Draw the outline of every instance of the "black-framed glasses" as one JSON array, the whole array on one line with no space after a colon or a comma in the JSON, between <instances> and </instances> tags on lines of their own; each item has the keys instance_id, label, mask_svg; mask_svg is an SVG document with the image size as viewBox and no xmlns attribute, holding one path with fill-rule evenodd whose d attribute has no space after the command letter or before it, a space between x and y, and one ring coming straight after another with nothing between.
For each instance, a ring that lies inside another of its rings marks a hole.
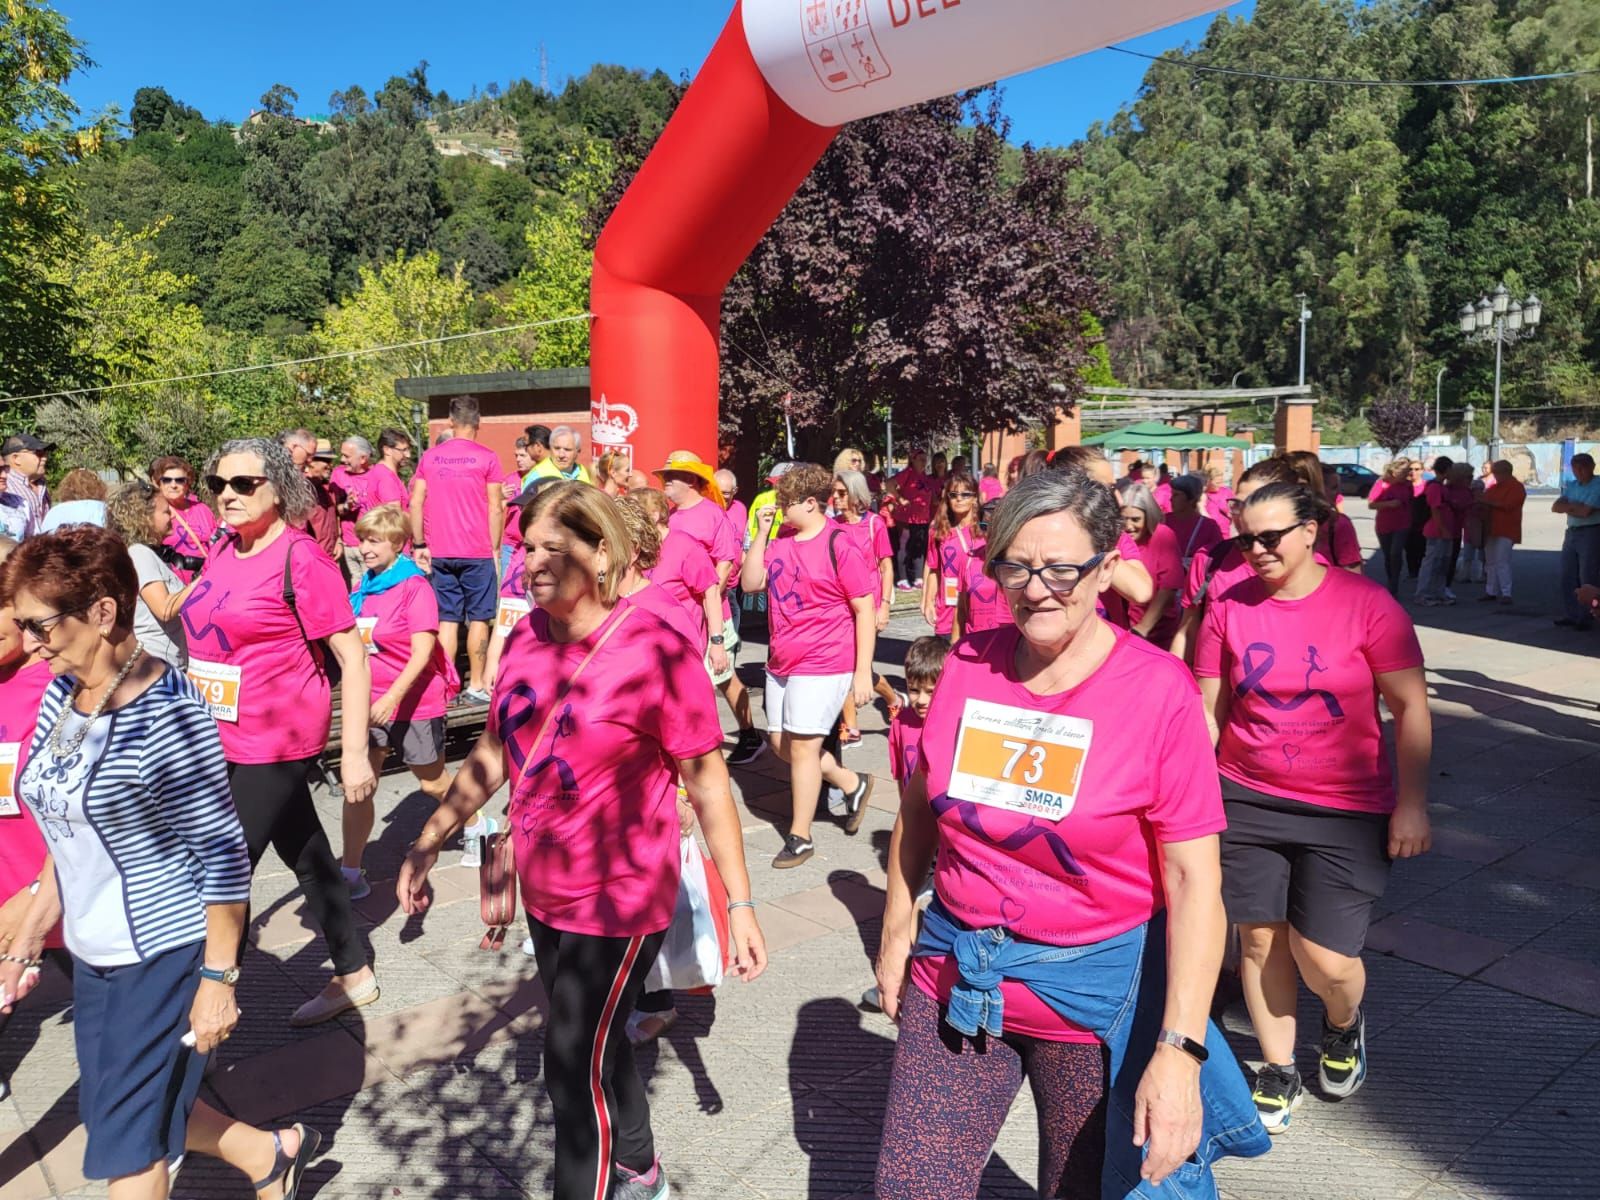
<instances>
[{"instance_id":1,"label":"black-framed glasses","mask_svg":"<svg viewBox=\"0 0 1600 1200\"><path fill-rule=\"evenodd\" d=\"M1025 589L1034 577L1040 578L1048 590L1056 594L1068 594L1074 590L1083 576L1097 568L1106 557L1105 553L1099 553L1083 563L1049 563L1037 568L1016 561L1000 560L992 564L993 577L1000 586L1013 592Z\"/></svg>"},{"instance_id":2,"label":"black-framed glasses","mask_svg":"<svg viewBox=\"0 0 1600 1200\"><path fill-rule=\"evenodd\" d=\"M64 620L69 617L83 614L87 609L80 608L61 612L45 618L16 618L15 623L23 633L40 642L46 642L55 628Z\"/></svg>"},{"instance_id":3,"label":"black-framed glasses","mask_svg":"<svg viewBox=\"0 0 1600 1200\"><path fill-rule=\"evenodd\" d=\"M1248 553L1253 543L1259 543L1263 549L1269 552L1275 551L1286 536L1290 533L1305 526L1307 522L1300 522L1284 529L1271 531L1264 531L1258 534L1242 533L1235 536L1232 541L1241 554Z\"/></svg>"},{"instance_id":4,"label":"black-framed glasses","mask_svg":"<svg viewBox=\"0 0 1600 1200\"><path fill-rule=\"evenodd\" d=\"M162 485L187 485L189 481L186 476L178 475L180 476L164 476L159 478L158 482Z\"/></svg>"},{"instance_id":5,"label":"black-framed glasses","mask_svg":"<svg viewBox=\"0 0 1600 1200\"><path fill-rule=\"evenodd\" d=\"M207 475L204 481L208 490L212 495L220 497L224 489L231 489L237 496L246 497L253 495L259 486L270 482L269 477L262 475L241 475L225 478L213 475Z\"/></svg>"}]
</instances>

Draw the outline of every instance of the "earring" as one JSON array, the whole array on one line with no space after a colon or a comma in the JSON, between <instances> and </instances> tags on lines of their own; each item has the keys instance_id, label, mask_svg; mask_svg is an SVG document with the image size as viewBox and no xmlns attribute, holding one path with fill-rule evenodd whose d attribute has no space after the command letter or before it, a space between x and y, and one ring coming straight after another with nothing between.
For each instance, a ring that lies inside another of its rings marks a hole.
<instances>
[{"instance_id":1,"label":"earring","mask_svg":"<svg viewBox=\"0 0 1600 1200\"><path fill-rule=\"evenodd\" d=\"M602 569L597 572L596 580L598 584L604 586L606 579L606 571Z\"/></svg>"}]
</instances>

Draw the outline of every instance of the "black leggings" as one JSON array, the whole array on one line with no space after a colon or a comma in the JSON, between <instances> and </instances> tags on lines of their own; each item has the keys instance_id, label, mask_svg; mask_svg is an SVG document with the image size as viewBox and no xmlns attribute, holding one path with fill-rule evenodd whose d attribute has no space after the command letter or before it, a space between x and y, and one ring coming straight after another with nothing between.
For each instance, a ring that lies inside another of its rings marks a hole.
<instances>
[{"instance_id":1,"label":"black leggings","mask_svg":"<svg viewBox=\"0 0 1600 1200\"><path fill-rule=\"evenodd\" d=\"M544 1079L554 1112L555 1148L553 1200L588 1200L608 1195L613 1164L647 1175L656 1160L648 1101L626 1033L627 1022L663 942L666 931L629 939L558 931L529 915L539 975L549 999L548 1021L544 1031Z\"/></svg>"},{"instance_id":2,"label":"black leggings","mask_svg":"<svg viewBox=\"0 0 1600 1200\"><path fill-rule=\"evenodd\" d=\"M1400 530L1378 534L1381 556L1385 568L1388 587L1392 594L1398 595L1403 571L1406 564L1406 550L1409 530Z\"/></svg>"},{"instance_id":3,"label":"black leggings","mask_svg":"<svg viewBox=\"0 0 1600 1200\"><path fill-rule=\"evenodd\" d=\"M312 800L307 777L318 759L312 758L280 763L228 765L230 789L247 842L252 872L270 844L296 875L312 913L327 942L336 975L356 973L368 965L347 888Z\"/></svg>"},{"instance_id":4,"label":"black leggings","mask_svg":"<svg viewBox=\"0 0 1600 1200\"><path fill-rule=\"evenodd\" d=\"M906 524L898 527L901 535L901 540L898 550L897 564L899 569L899 579L916 585L921 583L924 571L929 528L927 524Z\"/></svg>"}]
</instances>

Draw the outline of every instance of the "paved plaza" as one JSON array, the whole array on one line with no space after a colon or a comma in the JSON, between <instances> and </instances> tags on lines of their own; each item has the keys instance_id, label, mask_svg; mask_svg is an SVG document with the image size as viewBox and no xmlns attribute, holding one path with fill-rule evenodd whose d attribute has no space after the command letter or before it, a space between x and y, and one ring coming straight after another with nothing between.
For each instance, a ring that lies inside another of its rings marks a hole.
<instances>
[{"instance_id":1,"label":"paved plaza","mask_svg":"<svg viewBox=\"0 0 1600 1200\"><path fill-rule=\"evenodd\" d=\"M1516 605L1475 604L1482 587L1458 583L1458 607L1417 610L1435 712L1434 853L1398 866L1369 938L1371 1082L1351 1100L1333 1105L1316 1095L1317 1009L1302 1006L1300 1066L1312 1081L1307 1103L1265 1159L1225 1163L1218 1178L1227 1197L1416 1200L1600 1197L1600 799L1596 790L1600 636L1553 628L1559 524L1538 496L1529 498L1530 545L1518 552ZM255 879L252 942L239 992L243 1018L211 1085L220 1104L252 1122L301 1119L323 1130L326 1146L302 1194L327 1199L441 1200L549 1195L552 1146L549 1108L539 1079L543 996L533 964L513 942L503 953L481 952L475 873L450 864L435 873L436 906L421 920L397 912L391 881L430 807L405 775L388 775L379 796L380 821L367 862L376 890L360 907L384 991L380 1002L319 1030L291 1031L287 1016L328 977L326 947L308 926L291 873L269 853ZM789 800L783 767L768 757L735 775L752 877L773 962L763 979L683 1002L681 1023L641 1056L659 1146L679 1198L869 1197L894 1036L890 1021L857 1008L878 939L887 846L896 804L881 717L871 713L848 762L877 776L871 812L858 837L819 823L816 857L796 871L771 870ZM83 1181L69 993L58 976L13 1019L0 1044L14 1094L0 1106L0 1200L103 1196L105 1188ZM989 1165L984 1196L1032 1197L1036 1139L1032 1107L1023 1093ZM183 1166L173 1195L214 1200L252 1195L240 1175L198 1157ZM879 646L884 670L897 680L906 643L926 628L909 608ZM1255 1066L1243 1005L1233 1001L1224 1014L1242 1057ZM319 800L330 830L337 830L338 801L324 790ZM1367 546L1375 544L1364 504L1350 507Z\"/></svg>"}]
</instances>

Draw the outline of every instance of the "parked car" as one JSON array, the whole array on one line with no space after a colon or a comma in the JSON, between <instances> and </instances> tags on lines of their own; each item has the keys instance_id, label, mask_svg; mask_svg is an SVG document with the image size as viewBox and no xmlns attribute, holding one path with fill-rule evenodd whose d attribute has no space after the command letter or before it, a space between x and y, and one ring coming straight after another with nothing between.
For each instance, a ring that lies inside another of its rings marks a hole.
<instances>
[{"instance_id":1,"label":"parked car","mask_svg":"<svg viewBox=\"0 0 1600 1200\"><path fill-rule=\"evenodd\" d=\"M1340 495L1366 497L1380 477L1377 473L1363 466L1355 464L1342 463L1333 466L1337 474Z\"/></svg>"}]
</instances>

